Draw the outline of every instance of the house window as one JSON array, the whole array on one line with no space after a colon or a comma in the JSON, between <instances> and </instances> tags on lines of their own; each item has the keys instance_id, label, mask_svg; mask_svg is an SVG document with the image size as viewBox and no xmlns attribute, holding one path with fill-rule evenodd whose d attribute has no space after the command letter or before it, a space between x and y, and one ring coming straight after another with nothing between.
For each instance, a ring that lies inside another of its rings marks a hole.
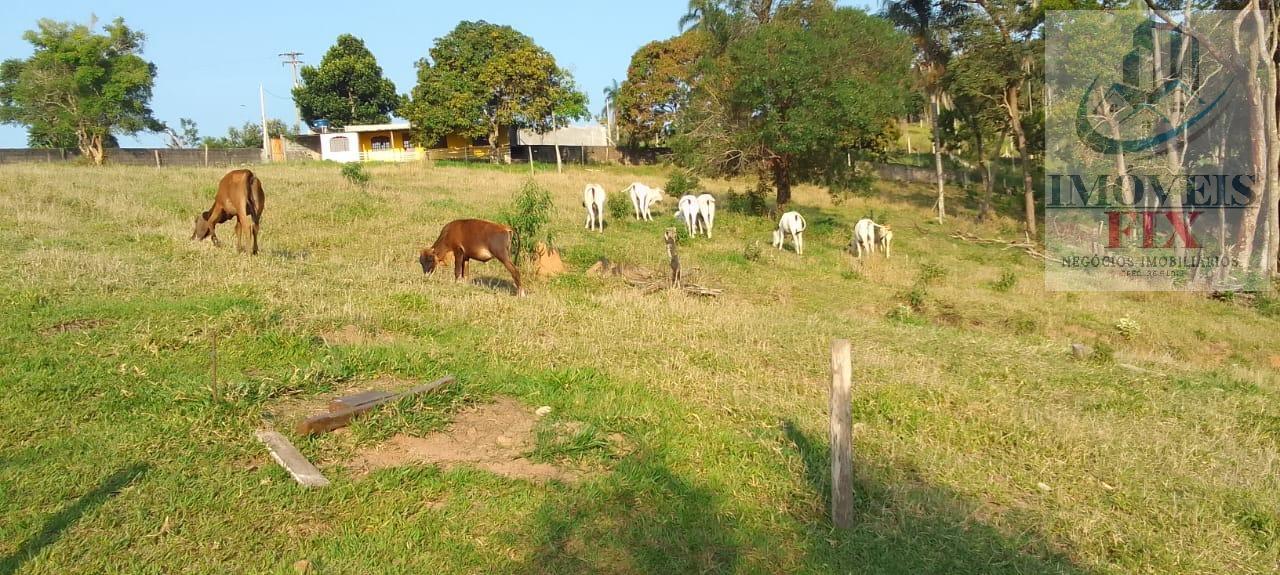
<instances>
[{"instance_id":1,"label":"house window","mask_svg":"<svg viewBox=\"0 0 1280 575\"><path fill-rule=\"evenodd\" d=\"M430 146L434 149L448 148L447 139L445 136L441 136Z\"/></svg>"},{"instance_id":2,"label":"house window","mask_svg":"<svg viewBox=\"0 0 1280 575\"><path fill-rule=\"evenodd\" d=\"M349 139L344 136L338 136L330 139L329 143L331 152L345 152L349 151Z\"/></svg>"},{"instance_id":3,"label":"house window","mask_svg":"<svg viewBox=\"0 0 1280 575\"><path fill-rule=\"evenodd\" d=\"M481 136L479 137L473 138L472 143L473 146L489 146L490 144L488 136Z\"/></svg>"},{"instance_id":4,"label":"house window","mask_svg":"<svg viewBox=\"0 0 1280 575\"><path fill-rule=\"evenodd\" d=\"M414 143L408 136L403 138L403 146L405 150L412 150L416 147Z\"/></svg>"},{"instance_id":5,"label":"house window","mask_svg":"<svg viewBox=\"0 0 1280 575\"><path fill-rule=\"evenodd\" d=\"M371 150L390 150L392 147L390 136L373 136L370 141Z\"/></svg>"}]
</instances>

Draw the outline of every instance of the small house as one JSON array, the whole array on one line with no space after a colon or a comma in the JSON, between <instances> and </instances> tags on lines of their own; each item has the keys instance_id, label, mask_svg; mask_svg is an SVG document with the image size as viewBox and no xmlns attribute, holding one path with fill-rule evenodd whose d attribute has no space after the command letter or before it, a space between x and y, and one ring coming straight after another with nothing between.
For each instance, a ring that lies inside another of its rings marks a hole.
<instances>
[{"instance_id":1,"label":"small house","mask_svg":"<svg viewBox=\"0 0 1280 575\"><path fill-rule=\"evenodd\" d=\"M425 157L423 150L412 142L411 126L407 123L394 124L348 125L340 131L320 133L321 159L339 162L373 161L396 162L419 160Z\"/></svg>"}]
</instances>

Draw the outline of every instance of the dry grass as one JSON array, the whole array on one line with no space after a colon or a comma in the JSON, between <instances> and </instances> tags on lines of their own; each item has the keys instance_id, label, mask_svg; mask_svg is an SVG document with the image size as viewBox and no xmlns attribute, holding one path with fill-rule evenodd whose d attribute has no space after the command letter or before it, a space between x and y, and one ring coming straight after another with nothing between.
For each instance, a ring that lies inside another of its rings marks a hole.
<instances>
[{"instance_id":1,"label":"dry grass","mask_svg":"<svg viewBox=\"0 0 1280 575\"><path fill-rule=\"evenodd\" d=\"M675 224L669 199L653 223L608 220L604 235L585 231L578 202L585 182L616 192L635 180L661 185L665 173L614 169L537 174L557 199L556 237L571 273L529 285L529 298L510 297L500 265L472 266L480 286L421 276L415 252L454 216L498 218L527 174L520 170L413 165L373 167L366 191L346 185L333 165L261 166L267 200L259 258L188 241L192 214L208 207L220 170L0 166L3 329L0 370L0 516L0 572L279 571L306 557L322 572L685 572L1270 573L1280 568L1280 396L1272 359L1280 339L1276 319L1245 305L1180 294L1046 294L1040 262L1018 252L954 241L951 232L1018 238L1011 219L978 226L962 215L941 226L929 221L929 190L888 185L838 204L817 188L800 187L795 196L810 225L803 258L767 247L773 223L721 212L714 241L699 238L681 246L682 262L726 293L716 298L652 294L583 272L600 257L665 270L661 229ZM580 420L601 436L621 434L633 448L621 452L589 437L561 456L606 471L573 486L515 481L472 470L383 470L362 478L334 463L391 435L436 430L461 406L501 394L556 408L548 422ZM263 460L251 432L281 399L315 398L383 375L424 380L456 372L462 385L443 396L405 404L355 426L350 434L298 442L336 482L327 492L302 493ZM824 520L827 348L839 336L854 343L858 526L847 534L830 532ZM895 258L856 261L843 251L851 222L871 212L895 225ZM208 332L218 331L228 402L217 406L208 399ZM138 463L147 470L113 496L89 497L112 471ZM330 347L320 336L350 325L377 337ZM1072 361L1072 341L1111 351L1111 360ZM757 261L743 255L752 239L766 247ZM713 181L712 194L746 184ZM1017 281L996 289L1008 271Z\"/></svg>"}]
</instances>

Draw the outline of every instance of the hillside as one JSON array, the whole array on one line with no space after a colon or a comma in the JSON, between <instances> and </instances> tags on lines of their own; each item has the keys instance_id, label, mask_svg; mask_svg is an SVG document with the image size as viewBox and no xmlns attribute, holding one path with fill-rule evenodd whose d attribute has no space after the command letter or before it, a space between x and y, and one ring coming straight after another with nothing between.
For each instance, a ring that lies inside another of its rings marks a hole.
<instances>
[{"instance_id":1,"label":"hillside","mask_svg":"<svg viewBox=\"0 0 1280 575\"><path fill-rule=\"evenodd\" d=\"M581 189L596 180L613 194L635 179L659 186L667 174L660 169L542 172L537 177L557 198L556 237L571 273L528 283L529 298L512 298L499 264L472 265L473 285L422 275L416 256L455 217L498 218L527 175L522 169L376 165L366 191L345 184L332 165L260 166L267 197L259 257L236 256L230 223L219 228L224 247L189 241L192 216L207 208L222 170L0 166L0 271L0 430L0 573L293 572L294 561L309 560L317 573L781 573L1273 573L1280 567L1280 304L1267 297L1223 302L1191 294L1045 293L1042 263L1020 252L954 240L953 231L1017 239L1016 221L973 224L970 210L940 225L930 219L931 190L882 182L874 194L837 203L816 187L797 187L795 201L810 223L804 257L770 248L771 221L720 211L713 240L698 237L681 245L683 264L725 295L705 299L664 292L646 295L622 282L583 274L600 256L663 270L662 228L675 225L669 198L654 223L608 219L603 235L582 230ZM553 411L536 423L531 461L573 471L571 482L512 479L468 466L413 465L365 472L346 464L398 434L427 435L472 408L503 398ZM270 424L286 432L299 410L374 381L428 381L446 373L459 377L449 391L385 409L340 433L293 441L334 483L328 489L303 491L270 459L252 432ZM828 348L834 337L853 340L857 521L853 531L832 531L826 519ZM857 262L844 251L853 221L872 212L895 227L894 258ZM217 332L222 402L210 399L210 334ZM1074 341L1096 348L1093 360L1071 359ZM731 183L714 181L706 186L722 198Z\"/></svg>"}]
</instances>

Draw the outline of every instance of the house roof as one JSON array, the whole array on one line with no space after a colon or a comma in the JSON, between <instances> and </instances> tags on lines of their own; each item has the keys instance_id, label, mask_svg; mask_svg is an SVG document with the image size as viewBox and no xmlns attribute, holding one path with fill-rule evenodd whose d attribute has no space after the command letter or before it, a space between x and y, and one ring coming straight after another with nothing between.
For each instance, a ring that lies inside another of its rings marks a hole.
<instances>
[{"instance_id":1,"label":"house roof","mask_svg":"<svg viewBox=\"0 0 1280 575\"><path fill-rule=\"evenodd\" d=\"M532 130L518 130L514 145L540 145L583 146L609 146L607 130L604 126L568 126L543 134L539 134Z\"/></svg>"},{"instance_id":2,"label":"house roof","mask_svg":"<svg viewBox=\"0 0 1280 575\"><path fill-rule=\"evenodd\" d=\"M412 128L409 123L395 124L387 123L389 124L350 125L345 126L342 130L344 132L362 132L393 131L408 130Z\"/></svg>"}]
</instances>

